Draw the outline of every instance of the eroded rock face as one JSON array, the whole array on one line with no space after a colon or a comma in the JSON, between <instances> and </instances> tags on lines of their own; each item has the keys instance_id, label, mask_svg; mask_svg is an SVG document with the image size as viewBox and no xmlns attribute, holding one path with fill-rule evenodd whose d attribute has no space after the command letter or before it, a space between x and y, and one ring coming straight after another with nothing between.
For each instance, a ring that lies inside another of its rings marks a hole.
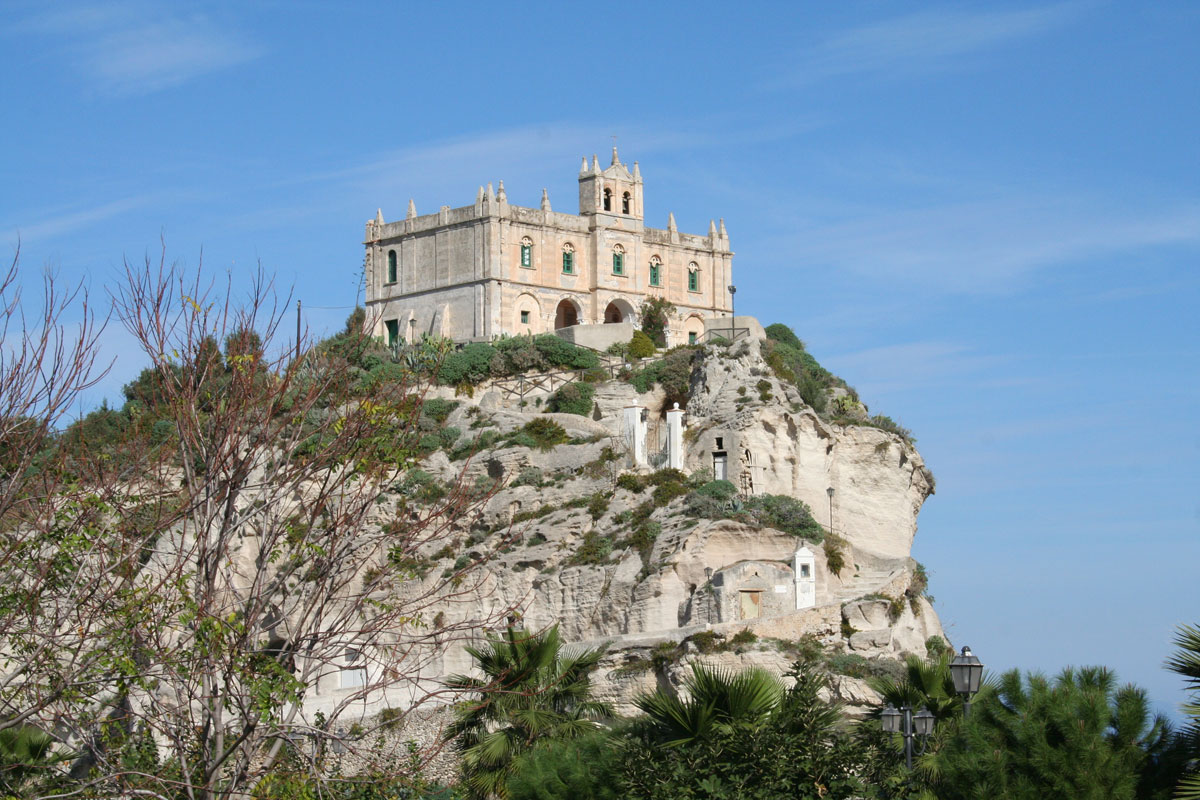
<instances>
[{"instance_id":1,"label":"eroded rock face","mask_svg":"<svg viewBox=\"0 0 1200 800\"><path fill-rule=\"evenodd\" d=\"M933 490L932 478L917 450L896 435L871 427L830 425L802 403L794 387L776 380L758 354L758 344L739 344L740 356L709 357L695 373L692 398L689 402L687 465L692 469L711 468L724 452L730 479L749 492L790 495L806 502L823 525L843 536L858 548L883 557L906 557L910 553L920 507Z\"/></svg>"},{"instance_id":2,"label":"eroded rock face","mask_svg":"<svg viewBox=\"0 0 1200 800\"><path fill-rule=\"evenodd\" d=\"M662 391L638 395L630 383L612 382L597 386L595 411L590 417L539 414L535 395L522 408L485 388L454 411L448 422L472 437L487 429L505 434L540 416L562 423L575 442L546 452L505 445L476 452L468 460L452 461L442 452L433 453L419 467L445 484L500 486L480 509L456 523L446 540L428 548L432 566L416 592L437 582L463 558L491 558L472 573L455 602L428 611L448 621L467 621L510 608L529 630L558 624L564 639L582 646L606 645L610 651L597 678L599 696L632 714L632 697L665 682L676 685L694 660L737 668L755 663L782 675L797 658L797 642L867 659L898 659L908 652L924 656L927 639L944 635L909 556L921 505L933 490L932 478L915 448L895 434L868 427L832 425L804 406L794 388L773 378L760 356L758 342L742 342L727 350L712 351L695 365L687 410L686 472L713 470L715 454L724 454L726 475L745 494L782 494L805 501L820 524L829 525L844 539L842 572L834 573L820 544L809 543L815 559L816 607L797 610L792 558L802 540L783 532L731 520L689 517L685 496L656 503L650 487L637 492L615 485L628 459L621 433L622 410L636 400L656 418L662 411ZM471 669L462 642L453 642L430 662L430 678ZM831 691L853 703L873 702L873 695L859 677L841 676ZM657 535L639 550L633 537L637 514L652 523ZM737 647L697 648L697 633L727 644L745 630ZM541 482L513 485L540 470Z\"/></svg>"}]
</instances>

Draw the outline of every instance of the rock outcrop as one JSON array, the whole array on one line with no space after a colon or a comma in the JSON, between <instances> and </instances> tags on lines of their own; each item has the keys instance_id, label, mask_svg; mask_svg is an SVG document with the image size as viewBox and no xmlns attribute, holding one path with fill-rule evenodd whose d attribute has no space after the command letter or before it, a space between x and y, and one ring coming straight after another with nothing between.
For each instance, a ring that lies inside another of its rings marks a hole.
<instances>
[{"instance_id":1,"label":"rock outcrop","mask_svg":"<svg viewBox=\"0 0 1200 800\"><path fill-rule=\"evenodd\" d=\"M435 611L448 620L468 620L499 609L513 609L528 629L558 624L566 642L609 648L598 681L600 696L629 714L633 697L666 681L675 683L694 659L734 667L757 664L782 674L799 656L821 652L837 674L833 691L853 705L874 700L862 676L888 672L906 652L925 656L927 640L944 633L924 593L924 574L909 556L921 506L933 490L933 479L913 445L897 434L867 426L832 424L803 403L795 388L772 375L753 339L710 349L694 361L686 412L684 472L708 480L722 472L744 496L783 495L804 501L821 527L837 536L811 545L815 564L816 604L797 609L793 557L802 541L788 532L762 526L733 511L720 518L697 516L685 493L657 502L654 487L618 479L622 473L650 473L631 466L622 435L623 410L637 402L651 418L651 451L666 434L654 425L666 410L661 389L639 395L628 381L598 383L592 417L539 413L545 394L529 393L519 400L484 385L452 411L446 423L478 437L486 431L506 435L536 418L553 418L573 439L546 452L523 446L482 447L467 459L454 461L438 450L418 467L444 484L499 487L439 550L431 548L427 583L442 580L447 571L492 552L459 600ZM430 662L430 679L472 668L461 643L452 643Z\"/></svg>"}]
</instances>

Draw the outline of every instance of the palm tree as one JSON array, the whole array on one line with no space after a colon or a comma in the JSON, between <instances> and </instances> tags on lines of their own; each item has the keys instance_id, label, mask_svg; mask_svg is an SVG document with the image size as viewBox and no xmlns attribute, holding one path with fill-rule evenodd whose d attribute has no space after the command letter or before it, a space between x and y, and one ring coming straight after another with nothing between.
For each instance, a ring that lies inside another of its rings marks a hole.
<instances>
[{"instance_id":1,"label":"palm tree","mask_svg":"<svg viewBox=\"0 0 1200 800\"><path fill-rule=\"evenodd\" d=\"M557 624L539 633L530 633L510 626L502 636L490 636L483 646L465 648L484 677L450 676L447 686L478 695L460 707L456 719L447 731L447 739L455 740L460 751L466 787L473 798L506 797L505 784L518 758L544 737L573 738L596 728L594 720L611 714L608 705L591 699L591 673L605 652L602 647L570 655L563 654Z\"/></svg>"},{"instance_id":2,"label":"palm tree","mask_svg":"<svg viewBox=\"0 0 1200 800\"><path fill-rule=\"evenodd\" d=\"M617 783L622 796L660 800L680 798L794 798L808 800L863 797L864 787L860 776L867 767L864 750L845 733L838 705L821 698L829 679L810 664L799 662L788 675L796 684L785 690L780 679L756 667L737 673L695 665L682 687L687 697L661 690L634 701L645 713L620 746L620 774Z\"/></svg>"},{"instance_id":3,"label":"palm tree","mask_svg":"<svg viewBox=\"0 0 1200 800\"><path fill-rule=\"evenodd\" d=\"M1189 759L1188 771L1179 784L1176 796L1182 800L1200 800L1200 627L1185 624L1178 627L1174 641L1177 651L1166 663L1168 669L1184 677L1187 690L1193 693L1190 703L1185 703L1182 710L1189 719L1188 726L1179 734Z\"/></svg>"},{"instance_id":4,"label":"palm tree","mask_svg":"<svg viewBox=\"0 0 1200 800\"><path fill-rule=\"evenodd\" d=\"M726 670L693 664L691 675L683 682L686 698L660 688L651 694L644 694L635 699L635 705L647 715L646 732L651 738L667 746L676 747L692 743L713 733L727 731L739 726L751 726L763 722L780 703L784 690L779 679L760 668L751 668L736 674Z\"/></svg>"},{"instance_id":5,"label":"palm tree","mask_svg":"<svg viewBox=\"0 0 1200 800\"><path fill-rule=\"evenodd\" d=\"M962 701L955 690L949 666L952 653L946 653L935 659L927 660L911 654L906 657L904 676L898 680L888 677L868 678L868 685L880 695L884 704L890 704L897 708L907 706L916 711L923 707L927 708L939 722L962 715Z\"/></svg>"},{"instance_id":6,"label":"palm tree","mask_svg":"<svg viewBox=\"0 0 1200 800\"><path fill-rule=\"evenodd\" d=\"M27 782L51 778L57 766L70 758L70 753L54 753L55 739L39 728L28 725L20 725L0 730L0 792L14 797Z\"/></svg>"}]
</instances>

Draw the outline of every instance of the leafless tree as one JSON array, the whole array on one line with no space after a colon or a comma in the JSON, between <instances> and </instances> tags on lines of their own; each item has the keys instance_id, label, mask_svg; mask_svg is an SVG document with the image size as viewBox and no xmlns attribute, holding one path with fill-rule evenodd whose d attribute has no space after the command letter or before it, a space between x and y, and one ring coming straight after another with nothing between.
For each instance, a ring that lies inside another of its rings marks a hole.
<instances>
[{"instance_id":1,"label":"leafless tree","mask_svg":"<svg viewBox=\"0 0 1200 800\"><path fill-rule=\"evenodd\" d=\"M248 296L235 298L232 280L214 283L164 262L127 265L125 281L113 295L116 314L150 361L133 401L134 427L119 472L85 452L72 454L77 494L58 494L52 519L39 526L13 523L8 536L24 542L25 578L13 586L4 614L37 591L41 599L3 639L4 652L42 654L6 671L5 702L79 748L75 785L105 792L208 799L244 796L283 762L319 777L324 746L360 720L365 703L390 704L394 722L443 691L436 662L447 646L507 617L510 608L477 609L483 573L468 568L432 576L430 556L481 498L460 480L442 502L423 506L395 491L413 447L425 386L410 372L393 381L363 382L346 358L304 342L283 342L284 308L263 273L251 276ZM29 574L33 555L64 561L51 580Z\"/></svg>"},{"instance_id":2,"label":"leafless tree","mask_svg":"<svg viewBox=\"0 0 1200 800\"><path fill-rule=\"evenodd\" d=\"M95 631L95 606L108 603L109 582L72 570L71 563L99 545L86 541L93 510L103 503L102 492L82 492L63 477L61 455L53 446L54 435L83 395L103 377L108 368L99 361L99 340L108 318L97 314L84 283L69 285L48 271L43 273L41 302L28 306L23 295L18 247L7 271L0 278L0 501L0 679L0 729L15 728L43 721L45 709L69 695L91 675L98 657L79 645Z\"/></svg>"}]
</instances>

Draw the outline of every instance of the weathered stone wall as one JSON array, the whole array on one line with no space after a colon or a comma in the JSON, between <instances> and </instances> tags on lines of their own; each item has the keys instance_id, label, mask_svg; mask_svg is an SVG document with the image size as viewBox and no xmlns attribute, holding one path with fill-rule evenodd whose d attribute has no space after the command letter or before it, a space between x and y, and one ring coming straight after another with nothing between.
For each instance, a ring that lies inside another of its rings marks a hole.
<instances>
[{"instance_id":1,"label":"weathered stone wall","mask_svg":"<svg viewBox=\"0 0 1200 800\"><path fill-rule=\"evenodd\" d=\"M633 322L624 322L604 325L581 325L562 328L556 331L557 335L569 342L582 346L602 351L614 344L629 342L635 329Z\"/></svg>"}]
</instances>

